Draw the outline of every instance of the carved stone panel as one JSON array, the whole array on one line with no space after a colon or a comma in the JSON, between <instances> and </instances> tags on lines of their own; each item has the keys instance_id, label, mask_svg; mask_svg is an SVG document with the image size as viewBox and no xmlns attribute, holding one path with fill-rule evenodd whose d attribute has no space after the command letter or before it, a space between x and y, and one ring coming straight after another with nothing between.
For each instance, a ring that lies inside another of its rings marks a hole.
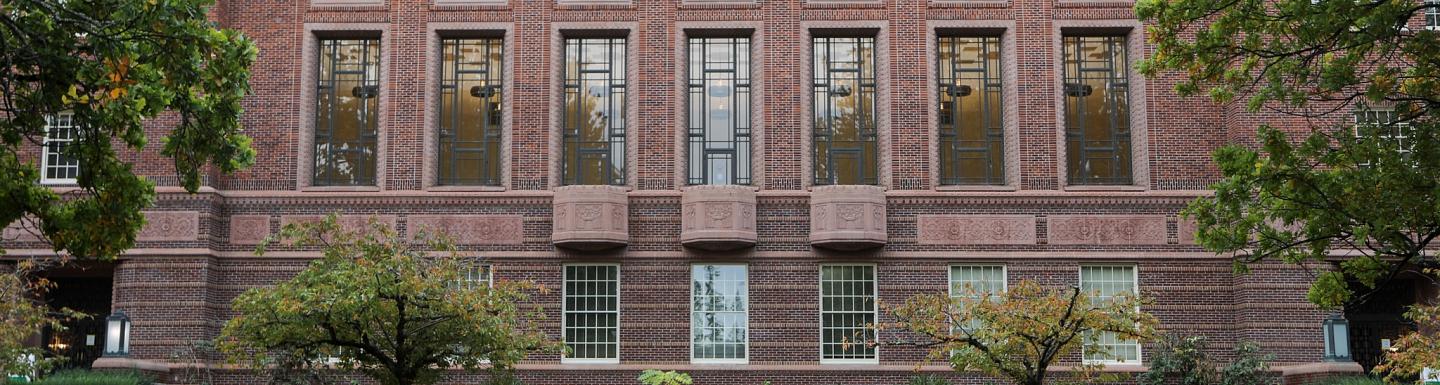
<instances>
[{"instance_id":1,"label":"carved stone panel","mask_svg":"<svg viewBox=\"0 0 1440 385\"><path fill-rule=\"evenodd\" d=\"M618 247L628 244L628 196L624 188L615 186L590 185L560 187L555 190L553 205L553 226L552 241L556 246L584 250L594 250Z\"/></svg>"},{"instance_id":2,"label":"carved stone panel","mask_svg":"<svg viewBox=\"0 0 1440 385\"><path fill-rule=\"evenodd\" d=\"M1181 217L1178 219L1177 228L1177 238L1179 244L1190 245L1196 244L1196 231L1198 231L1198 225L1194 220Z\"/></svg>"},{"instance_id":3,"label":"carved stone panel","mask_svg":"<svg viewBox=\"0 0 1440 385\"><path fill-rule=\"evenodd\" d=\"M415 236L422 230L432 233L447 233L458 245L511 245L523 243L523 218L518 215L410 215L407 227L411 236Z\"/></svg>"},{"instance_id":4,"label":"carved stone panel","mask_svg":"<svg viewBox=\"0 0 1440 385\"><path fill-rule=\"evenodd\" d=\"M886 200L884 189L878 186L844 185L842 186L822 186L814 188L811 197L811 222L810 241L813 246L841 250L852 250L879 247L887 243Z\"/></svg>"},{"instance_id":5,"label":"carved stone panel","mask_svg":"<svg viewBox=\"0 0 1440 385\"><path fill-rule=\"evenodd\" d=\"M1160 215L1148 216L1106 215L1059 215L1049 217L1048 224L1049 244L1104 245L1162 245L1167 243L1166 217Z\"/></svg>"},{"instance_id":6,"label":"carved stone panel","mask_svg":"<svg viewBox=\"0 0 1440 385\"><path fill-rule=\"evenodd\" d=\"M916 220L917 224L917 242L921 244L956 245L1006 245L1033 244L1037 241L1035 216L1023 215L919 215Z\"/></svg>"},{"instance_id":7,"label":"carved stone panel","mask_svg":"<svg viewBox=\"0 0 1440 385\"><path fill-rule=\"evenodd\" d=\"M349 215L342 215L337 218L337 224L342 229L349 231L356 231L366 229L372 216L363 214L353 214ZM321 215L285 215L281 217L281 227L293 223L320 221L325 217ZM379 223L392 229L397 228L397 217L393 215L378 215L373 216Z\"/></svg>"},{"instance_id":8,"label":"carved stone panel","mask_svg":"<svg viewBox=\"0 0 1440 385\"><path fill-rule=\"evenodd\" d=\"M194 241L198 239L199 227L198 212L190 211L144 211L146 223L137 234L137 240L142 241Z\"/></svg>"},{"instance_id":9,"label":"carved stone panel","mask_svg":"<svg viewBox=\"0 0 1440 385\"><path fill-rule=\"evenodd\" d=\"M230 217L229 226L229 238L231 244L240 245L255 245L260 243L271 233L270 218L268 215L235 215Z\"/></svg>"},{"instance_id":10,"label":"carved stone panel","mask_svg":"<svg viewBox=\"0 0 1440 385\"><path fill-rule=\"evenodd\" d=\"M687 246L711 250L730 250L754 245L757 240L755 213L756 200L754 190L748 186L717 185L687 187L682 194L682 222L681 243Z\"/></svg>"}]
</instances>

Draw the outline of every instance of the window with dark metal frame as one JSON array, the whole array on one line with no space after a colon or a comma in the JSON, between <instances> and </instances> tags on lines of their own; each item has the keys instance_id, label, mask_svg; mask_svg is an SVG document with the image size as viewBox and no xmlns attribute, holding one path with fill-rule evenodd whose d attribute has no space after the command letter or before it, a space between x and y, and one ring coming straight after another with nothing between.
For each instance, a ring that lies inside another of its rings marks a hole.
<instances>
[{"instance_id":1,"label":"window with dark metal frame","mask_svg":"<svg viewBox=\"0 0 1440 385\"><path fill-rule=\"evenodd\" d=\"M1063 42L1063 88L1065 115L1065 129L1068 183L1074 185L1123 185L1132 183L1132 158L1128 80L1127 40L1126 36L1065 36Z\"/></svg>"},{"instance_id":2,"label":"window with dark metal frame","mask_svg":"<svg viewBox=\"0 0 1440 385\"><path fill-rule=\"evenodd\" d=\"M563 157L563 185L624 185L626 181L625 163L626 147L626 38L569 38L564 40Z\"/></svg>"},{"instance_id":3,"label":"window with dark metal frame","mask_svg":"<svg viewBox=\"0 0 1440 385\"><path fill-rule=\"evenodd\" d=\"M938 110L940 181L941 185L1001 185L1005 183L1003 149L1004 134L1002 118L1003 108L1000 41L999 37L939 37L937 42L938 74Z\"/></svg>"},{"instance_id":4,"label":"window with dark metal frame","mask_svg":"<svg viewBox=\"0 0 1440 385\"><path fill-rule=\"evenodd\" d=\"M876 102L875 37L816 37L812 39L813 67L813 145L814 185L849 184L878 184L878 164Z\"/></svg>"},{"instance_id":5,"label":"window with dark metal frame","mask_svg":"<svg viewBox=\"0 0 1440 385\"><path fill-rule=\"evenodd\" d=\"M501 165L503 70L503 40L498 38L481 39L446 39L442 41L442 78L439 86L438 185L481 185L494 186L502 184Z\"/></svg>"},{"instance_id":6,"label":"window with dark metal frame","mask_svg":"<svg viewBox=\"0 0 1440 385\"><path fill-rule=\"evenodd\" d=\"M690 38L689 42L688 121L687 130L689 161L688 184L728 184L747 185L751 183L750 64L750 38Z\"/></svg>"},{"instance_id":7,"label":"window with dark metal frame","mask_svg":"<svg viewBox=\"0 0 1440 385\"><path fill-rule=\"evenodd\" d=\"M59 184L76 183L80 169L79 159L67 153L67 149L78 138L80 131L74 122L74 115L68 112L45 117L45 130L42 151L42 183Z\"/></svg>"},{"instance_id":8,"label":"window with dark metal frame","mask_svg":"<svg viewBox=\"0 0 1440 385\"><path fill-rule=\"evenodd\" d=\"M380 72L380 39L320 39L319 44L319 64L317 80L314 156L314 186L333 186L375 185L376 181L377 126L379 114Z\"/></svg>"}]
</instances>

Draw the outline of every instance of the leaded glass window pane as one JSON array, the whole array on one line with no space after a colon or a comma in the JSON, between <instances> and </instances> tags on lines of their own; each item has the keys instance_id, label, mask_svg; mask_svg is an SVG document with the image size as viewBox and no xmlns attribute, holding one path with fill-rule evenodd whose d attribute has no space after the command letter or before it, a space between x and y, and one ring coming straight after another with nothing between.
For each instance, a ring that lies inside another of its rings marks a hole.
<instances>
[{"instance_id":1,"label":"leaded glass window pane","mask_svg":"<svg viewBox=\"0 0 1440 385\"><path fill-rule=\"evenodd\" d=\"M821 267L821 360L852 361L876 360L875 333L869 326L874 324L876 315L876 296L875 267L870 265L827 265Z\"/></svg>"},{"instance_id":2,"label":"leaded glass window pane","mask_svg":"<svg viewBox=\"0 0 1440 385\"><path fill-rule=\"evenodd\" d=\"M688 184L750 184L751 167L750 140L750 38L691 38L688 47L688 179Z\"/></svg>"},{"instance_id":3,"label":"leaded glass window pane","mask_svg":"<svg viewBox=\"0 0 1440 385\"><path fill-rule=\"evenodd\" d=\"M748 329L748 268L744 265L695 265L692 269L692 359L697 361L718 362L743 362L747 359Z\"/></svg>"},{"instance_id":4,"label":"leaded glass window pane","mask_svg":"<svg viewBox=\"0 0 1440 385\"><path fill-rule=\"evenodd\" d=\"M875 39L871 37L817 37L812 39L813 65L813 151L814 185L848 184L878 184L878 175L875 58Z\"/></svg>"},{"instance_id":5,"label":"leaded glass window pane","mask_svg":"<svg viewBox=\"0 0 1440 385\"><path fill-rule=\"evenodd\" d=\"M503 39L486 39L446 39L442 41L443 59L441 65L442 78L439 87L438 183L442 185L501 185L501 147L503 115L502 109L503 81Z\"/></svg>"},{"instance_id":6,"label":"leaded glass window pane","mask_svg":"<svg viewBox=\"0 0 1440 385\"><path fill-rule=\"evenodd\" d=\"M618 361L619 332L619 265L566 265L565 269L564 292L564 342L571 350L568 360L583 361Z\"/></svg>"},{"instance_id":7,"label":"leaded glass window pane","mask_svg":"<svg viewBox=\"0 0 1440 385\"><path fill-rule=\"evenodd\" d=\"M564 40L565 59L564 66L563 144L564 148L563 183L569 185L625 185L626 123L626 38L573 38Z\"/></svg>"},{"instance_id":8,"label":"leaded glass window pane","mask_svg":"<svg viewBox=\"0 0 1440 385\"><path fill-rule=\"evenodd\" d=\"M941 184L952 185L973 184L1004 185L1003 132L1003 106L999 37L941 37L938 41L938 114L940 170Z\"/></svg>"},{"instance_id":9,"label":"leaded glass window pane","mask_svg":"<svg viewBox=\"0 0 1440 385\"><path fill-rule=\"evenodd\" d=\"M1118 266L1100 265L1098 266L1082 266L1080 274L1081 291L1092 296L1092 301L1098 305L1112 301L1121 295L1136 295L1136 271L1134 266ZM1111 357L1095 352L1086 352L1083 357L1089 361L1116 361L1134 363L1140 363L1140 346L1138 341L1125 339L1112 332L1099 332L1088 334L1088 345L1110 352Z\"/></svg>"},{"instance_id":10,"label":"leaded glass window pane","mask_svg":"<svg viewBox=\"0 0 1440 385\"><path fill-rule=\"evenodd\" d=\"M1075 185L1122 185L1132 183L1132 155L1129 110L1127 38L1123 36L1065 36L1063 45L1064 79L1062 89L1065 105L1065 128L1068 182Z\"/></svg>"},{"instance_id":11,"label":"leaded glass window pane","mask_svg":"<svg viewBox=\"0 0 1440 385\"><path fill-rule=\"evenodd\" d=\"M73 113L63 113L46 117L45 135L42 150L42 163L43 174L42 181L49 183L72 183L77 179L80 168L79 159L66 152L71 143L77 139L80 132L75 124Z\"/></svg>"},{"instance_id":12,"label":"leaded glass window pane","mask_svg":"<svg viewBox=\"0 0 1440 385\"><path fill-rule=\"evenodd\" d=\"M376 151L380 88L380 41L376 39L321 39L319 45L319 67L317 81L314 152L314 185L374 185L376 181Z\"/></svg>"}]
</instances>

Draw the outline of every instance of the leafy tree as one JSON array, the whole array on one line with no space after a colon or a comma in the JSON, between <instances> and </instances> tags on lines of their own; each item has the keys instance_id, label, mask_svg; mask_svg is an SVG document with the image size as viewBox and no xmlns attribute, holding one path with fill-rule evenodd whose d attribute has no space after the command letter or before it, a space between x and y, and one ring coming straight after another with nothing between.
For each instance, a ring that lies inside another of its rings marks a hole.
<instances>
[{"instance_id":1,"label":"leafy tree","mask_svg":"<svg viewBox=\"0 0 1440 385\"><path fill-rule=\"evenodd\" d=\"M1139 309L1150 301L1137 296L1122 295L1108 301L1092 301L1091 296L1075 287L1067 289L1045 287L1027 279L1001 293L973 292L955 299L944 293L913 296L889 312L898 320L891 327L918 334L921 339L895 342L899 344L929 347L929 358L947 360L953 369L961 371L975 369L992 376L1008 378L1021 385L1045 385L1049 366L1056 360L1077 355L1081 351L1103 357L1111 357L1108 351L1094 344L1093 335L1102 332L1115 333L1119 338L1145 341L1151 338L1158 320ZM1083 365L1079 376L1088 376L1100 365Z\"/></svg>"},{"instance_id":2,"label":"leafy tree","mask_svg":"<svg viewBox=\"0 0 1440 385\"><path fill-rule=\"evenodd\" d=\"M49 289L53 284L47 280L36 277L31 273L37 265L32 261L23 260L16 263L10 271L0 270L0 326L0 370L0 375L9 374L29 374L48 370L60 361L59 357L48 357L40 346L28 346L24 344L41 329L48 326L56 330L64 330L62 321L73 318L84 317L84 315L67 309L52 309L36 300L36 295Z\"/></svg>"},{"instance_id":3,"label":"leafy tree","mask_svg":"<svg viewBox=\"0 0 1440 385\"><path fill-rule=\"evenodd\" d=\"M1440 108L1440 31L1420 28L1422 13L1440 4L1421 0L1140 0L1135 14L1148 22L1155 53L1141 64L1143 74L1180 73L1177 91L1183 95L1207 94L1219 103L1239 103L1262 119L1280 117L1309 126L1288 132L1262 121L1255 146L1232 145L1217 151L1214 157L1222 176L1213 196L1197 199L1183 212L1198 223L1197 242L1210 251L1235 254L1237 271L1245 272L1248 264L1271 261L1299 264L1329 260L1339 253L1347 254L1334 270L1320 273L1309 293L1308 300L1327 308L1359 302L1405 270L1440 267L1431 243L1440 235ZM1393 108L1394 119L1383 118L1356 128L1351 112ZM1385 137L1397 133L1407 136L1403 141ZM1365 289L1353 291L1350 282L1357 282Z\"/></svg>"},{"instance_id":4,"label":"leafy tree","mask_svg":"<svg viewBox=\"0 0 1440 385\"><path fill-rule=\"evenodd\" d=\"M1207 353L1208 343L1204 337L1198 336L1183 337L1175 334L1166 334L1160 341L1158 352L1152 355L1149 369L1137 378L1137 385L1156 385L1177 384L1171 380L1178 380L1178 385L1271 385L1276 383L1275 378L1266 376L1264 372L1268 369L1268 361L1273 360L1273 355L1261 354L1259 345L1248 341L1241 341L1235 348L1236 359L1222 368Z\"/></svg>"},{"instance_id":5,"label":"leafy tree","mask_svg":"<svg viewBox=\"0 0 1440 385\"><path fill-rule=\"evenodd\" d=\"M221 334L221 350L233 360L244 360L255 368L282 363L303 368L334 367L357 371L386 385L431 384L448 368L457 366L472 370L488 366L497 377L504 377L512 366L533 351L558 349L531 321L541 316L540 312L523 312L516 304L528 300L528 292L538 287L527 282L495 281L493 288L464 284L462 273L466 266L449 240L420 232L411 240L372 219L366 229L346 230L337 225L335 214L322 221L287 225L277 237L297 247L322 246L324 254L292 279L271 287L248 290L231 304L238 315L227 323ZM412 246L428 246L426 251ZM256 253L264 253L264 244Z\"/></svg>"},{"instance_id":6,"label":"leafy tree","mask_svg":"<svg viewBox=\"0 0 1440 385\"><path fill-rule=\"evenodd\" d=\"M1418 330L1407 334L1396 340L1391 351L1387 352L1382 363L1374 369L1374 373L1385 376L1386 381L1401 383L1405 379L1412 379L1421 375L1424 369L1440 370L1440 300L1432 300L1431 302L1414 305L1404 316L1416 325ZM1423 381L1440 381L1440 378L1422 378Z\"/></svg>"},{"instance_id":7,"label":"leafy tree","mask_svg":"<svg viewBox=\"0 0 1440 385\"><path fill-rule=\"evenodd\" d=\"M640 374L637 379L642 385L690 385L694 382L688 373L672 371L663 371L655 369L647 369Z\"/></svg>"},{"instance_id":8,"label":"leafy tree","mask_svg":"<svg viewBox=\"0 0 1440 385\"><path fill-rule=\"evenodd\" d=\"M248 92L248 69L257 54L255 46L236 31L220 29L206 18L212 0L86 0L16 0L0 3L0 59L7 70L0 72L0 186L0 225L23 221L65 255L109 260L131 246L144 220L140 212L155 200L154 183L133 173L131 165L119 158L119 150L142 151L148 140L144 127L163 124L154 118L164 116L169 130L160 153L171 158L186 190L196 192L207 164L227 173L253 164L254 152L239 123L241 98ZM73 115L76 137L62 152L81 163L77 190L63 195L41 184L35 155L44 143L46 120L63 113Z\"/></svg>"}]
</instances>

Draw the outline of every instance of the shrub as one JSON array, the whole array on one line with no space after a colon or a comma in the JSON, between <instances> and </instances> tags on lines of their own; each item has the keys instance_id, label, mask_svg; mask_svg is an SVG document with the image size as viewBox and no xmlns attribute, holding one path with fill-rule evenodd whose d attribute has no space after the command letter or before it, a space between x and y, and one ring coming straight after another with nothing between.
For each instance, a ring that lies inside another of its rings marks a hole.
<instances>
[{"instance_id":1,"label":"shrub","mask_svg":"<svg viewBox=\"0 0 1440 385\"><path fill-rule=\"evenodd\" d=\"M1164 385L1175 379L1182 385L1267 385L1275 383L1274 379L1263 375L1272 356L1261 354L1259 346L1252 342L1242 341L1235 347L1235 360L1223 368L1219 368L1216 362L1210 358L1207 349L1208 344L1204 337L1196 336L1184 337L1171 334L1162 337L1158 351L1152 361L1149 370L1138 377L1137 385Z\"/></svg>"},{"instance_id":2,"label":"shrub","mask_svg":"<svg viewBox=\"0 0 1440 385\"><path fill-rule=\"evenodd\" d=\"M1348 376L1346 377L1333 377L1321 380L1310 385L1387 385L1387 383L1379 379L1362 376Z\"/></svg>"},{"instance_id":3,"label":"shrub","mask_svg":"<svg viewBox=\"0 0 1440 385\"><path fill-rule=\"evenodd\" d=\"M647 369L638 377L638 381L645 385L692 385L692 380L688 373L672 371L663 371L655 369Z\"/></svg>"},{"instance_id":4,"label":"shrub","mask_svg":"<svg viewBox=\"0 0 1440 385\"><path fill-rule=\"evenodd\" d=\"M150 379L137 373L96 372L80 370L58 372L32 383L36 385L152 385L153 383Z\"/></svg>"},{"instance_id":5,"label":"shrub","mask_svg":"<svg viewBox=\"0 0 1440 385\"><path fill-rule=\"evenodd\" d=\"M939 376L931 374L924 375L916 375L909 378L907 385L950 385L949 382Z\"/></svg>"}]
</instances>

